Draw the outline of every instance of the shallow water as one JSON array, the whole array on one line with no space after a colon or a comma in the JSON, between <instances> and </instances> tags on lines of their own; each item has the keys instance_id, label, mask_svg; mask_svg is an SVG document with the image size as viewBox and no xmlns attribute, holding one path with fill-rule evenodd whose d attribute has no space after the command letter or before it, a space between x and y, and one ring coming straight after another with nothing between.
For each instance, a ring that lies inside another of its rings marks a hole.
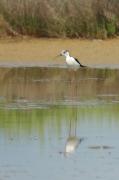
<instances>
[{"instance_id":1,"label":"shallow water","mask_svg":"<svg viewBox=\"0 0 119 180\"><path fill-rule=\"evenodd\" d=\"M119 70L86 68L75 71L65 68L37 68L0 68L0 156L0 179L9 180L29 180L33 179L40 180L67 180L87 180L92 179L111 180L118 179L119 175L118 169L119 165L119 98Z\"/></svg>"}]
</instances>

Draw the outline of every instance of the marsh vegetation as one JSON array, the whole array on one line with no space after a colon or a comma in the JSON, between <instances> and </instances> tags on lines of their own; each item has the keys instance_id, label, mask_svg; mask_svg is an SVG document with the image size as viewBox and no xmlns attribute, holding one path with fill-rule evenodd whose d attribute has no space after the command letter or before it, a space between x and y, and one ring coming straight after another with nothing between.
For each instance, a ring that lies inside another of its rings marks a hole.
<instances>
[{"instance_id":1,"label":"marsh vegetation","mask_svg":"<svg viewBox=\"0 0 119 180\"><path fill-rule=\"evenodd\" d=\"M5 31L9 34L16 35L16 33L26 35L30 35L38 37L62 37L77 38L81 37L90 38L100 38L105 39L105 38L114 36L119 34L119 0L100 0L102 1L96 0L62 0L64 1L56 0L34 0L36 1L30 0L0 0L0 14L2 21L3 26L5 27ZM0 31L4 31L2 27ZM1 21L0 24L1 27Z\"/></svg>"}]
</instances>

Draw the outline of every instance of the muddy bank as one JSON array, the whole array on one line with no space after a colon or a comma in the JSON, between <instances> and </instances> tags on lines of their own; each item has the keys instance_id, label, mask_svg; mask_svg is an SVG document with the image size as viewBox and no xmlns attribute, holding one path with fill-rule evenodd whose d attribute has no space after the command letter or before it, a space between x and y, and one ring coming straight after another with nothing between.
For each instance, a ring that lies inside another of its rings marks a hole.
<instances>
[{"instance_id":1,"label":"muddy bank","mask_svg":"<svg viewBox=\"0 0 119 180\"><path fill-rule=\"evenodd\" d=\"M90 40L68 39L32 39L26 38L24 39L10 39L0 40L0 64L3 65L13 64L16 65L65 65L65 61L64 58L60 57L59 58L55 58L59 53L62 49L67 49L71 52L72 56L77 57L83 64L90 65L114 65L119 64L119 38L115 39L105 40Z\"/></svg>"}]
</instances>

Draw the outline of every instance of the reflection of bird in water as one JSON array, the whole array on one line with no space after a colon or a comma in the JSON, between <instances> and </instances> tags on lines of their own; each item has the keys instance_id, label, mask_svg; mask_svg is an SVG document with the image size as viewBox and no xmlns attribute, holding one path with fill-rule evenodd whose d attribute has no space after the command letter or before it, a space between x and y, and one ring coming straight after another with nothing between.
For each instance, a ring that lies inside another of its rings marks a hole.
<instances>
[{"instance_id":1,"label":"reflection of bird in water","mask_svg":"<svg viewBox=\"0 0 119 180\"><path fill-rule=\"evenodd\" d=\"M67 155L74 152L80 143L82 142L83 138L81 138L81 139L75 136L72 136L68 137L65 148L65 155Z\"/></svg>"},{"instance_id":2,"label":"reflection of bird in water","mask_svg":"<svg viewBox=\"0 0 119 180\"><path fill-rule=\"evenodd\" d=\"M66 142L64 154L67 156L67 155L72 153L75 152L75 151L79 145L83 140L85 138L81 138L77 137L76 133L77 127L77 110L72 111L76 114L73 114L73 119L74 117L73 122L71 119L70 122L69 135Z\"/></svg>"},{"instance_id":3,"label":"reflection of bird in water","mask_svg":"<svg viewBox=\"0 0 119 180\"><path fill-rule=\"evenodd\" d=\"M75 58L70 56L69 53L70 52L66 50L62 50L60 54L61 56L65 56L66 58L66 63L71 66L76 67L87 67L83 65L78 61L79 60Z\"/></svg>"}]
</instances>

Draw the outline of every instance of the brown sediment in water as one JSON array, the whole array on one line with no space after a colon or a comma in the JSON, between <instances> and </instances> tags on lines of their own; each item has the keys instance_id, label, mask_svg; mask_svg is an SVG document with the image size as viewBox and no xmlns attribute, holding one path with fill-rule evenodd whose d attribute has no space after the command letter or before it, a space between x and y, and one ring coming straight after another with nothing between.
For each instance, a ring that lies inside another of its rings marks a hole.
<instances>
[{"instance_id":1,"label":"brown sediment in water","mask_svg":"<svg viewBox=\"0 0 119 180\"><path fill-rule=\"evenodd\" d=\"M63 57L55 58L60 52L63 49L68 49L71 53L71 55L77 58L81 61L82 64L89 65L114 65L119 64L119 38L106 40L92 40L70 39L42 39L26 38L24 39L10 39L0 40L0 64L22 64L33 65L31 64L46 65L65 64Z\"/></svg>"}]
</instances>

